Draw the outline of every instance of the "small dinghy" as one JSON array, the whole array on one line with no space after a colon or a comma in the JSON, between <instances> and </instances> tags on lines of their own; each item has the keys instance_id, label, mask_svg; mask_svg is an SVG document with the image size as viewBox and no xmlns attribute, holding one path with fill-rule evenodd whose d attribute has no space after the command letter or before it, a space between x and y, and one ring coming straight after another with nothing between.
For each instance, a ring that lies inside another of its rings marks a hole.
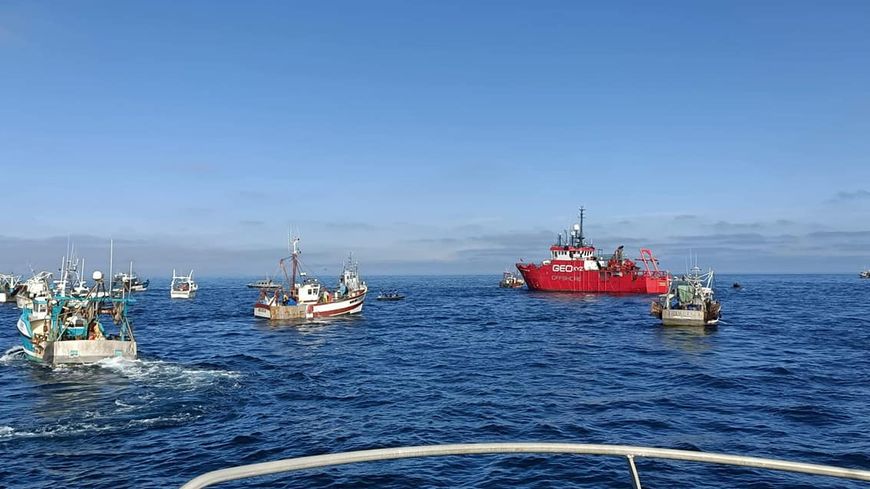
<instances>
[{"instance_id":1,"label":"small dinghy","mask_svg":"<svg viewBox=\"0 0 870 489\"><path fill-rule=\"evenodd\" d=\"M395 301L402 300L406 297L395 290L393 291L381 292L382 293L376 297L377 301Z\"/></svg>"}]
</instances>

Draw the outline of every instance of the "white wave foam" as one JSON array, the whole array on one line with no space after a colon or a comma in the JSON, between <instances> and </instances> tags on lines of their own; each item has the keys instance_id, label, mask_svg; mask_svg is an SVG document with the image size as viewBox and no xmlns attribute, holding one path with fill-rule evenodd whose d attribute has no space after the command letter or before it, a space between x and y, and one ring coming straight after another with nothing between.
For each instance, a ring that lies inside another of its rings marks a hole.
<instances>
[{"instance_id":1,"label":"white wave foam","mask_svg":"<svg viewBox=\"0 0 870 489\"><path fill-rule=\"evenodd\" d=\"M221 379L237 379L242 375L234 371L210 369L202 369L156 360L132 360L120 358L112 358L97 362L97 366L111 370L129 379L153 384L164 384L183 387L194 387L204 384L209 384Z\"/></svg>"},{"instance_id":2,"label":"white wave foam","mask_svg":"<svg viewBox=\"0 0 870 489\"><path fill-rule=\"evenodd\" d=\"M127 410L135 408L136 406L129 404L127 404L117 399L114 402L115 405L122 409Z\"/></svg>"},{"instance_id":3,"label":"white wave foam","mask_svg":"<svg viewBox=\"0 0 870 489\"><path fill-rule=\"evenodd\" d=\"M82 423L62 424L29 431L16 429L10 426L0 426L0 440L20 438L50 438L81 435L86 434L90 435L107 432L122 432L133 429L143 429L160 424L178 425L198 420L203 415L192 413L178 413L178 414L159 416L151 418L135 419L130 420L123 424L113 423L104 424L90 423Z\"/></svg>"},{"instance_id":4,"label":"white wave foam","mask_svg":"<svg viewBox=\"0 0 870 489\"><path fill-rule=\"evenodd\" d=\"M11 363L11 362L23 359L25 358L24 347L19 345L11 348L4 353L0 358L0 363L5 364Z\"/></svg>"}]
</instances>

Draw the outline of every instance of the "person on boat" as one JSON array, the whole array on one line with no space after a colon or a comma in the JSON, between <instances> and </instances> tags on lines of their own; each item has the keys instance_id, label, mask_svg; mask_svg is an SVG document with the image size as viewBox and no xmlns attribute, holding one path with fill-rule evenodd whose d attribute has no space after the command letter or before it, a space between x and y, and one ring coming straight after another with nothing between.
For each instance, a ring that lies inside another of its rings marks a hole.
<instances>
[{"instance_id":1,"label":"person on boat","mask_svg":"<svg viewBox=\"0 0 870 489\"><path fill-rule=\"evenodd\" d=\"M88 340L100 340L104 339L101 329L99 325L96 321L92 321L88 327L89 334L88 335Z\"/></svg>"}]
</instances>

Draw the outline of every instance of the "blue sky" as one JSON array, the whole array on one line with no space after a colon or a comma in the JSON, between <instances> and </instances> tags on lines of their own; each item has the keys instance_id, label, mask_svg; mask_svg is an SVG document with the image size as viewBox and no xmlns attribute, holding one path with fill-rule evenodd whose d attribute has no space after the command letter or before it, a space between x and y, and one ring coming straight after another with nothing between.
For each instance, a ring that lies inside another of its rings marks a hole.
<instances>
[{"instance_id":1,"label":"blue sky","mask_svg":"<svg viewBox=\"0 0 870 489\"><path fill-rule=\"evenodd\" d=\"M726 272L853 272L870 262L870 8L869 2L430 2L7 2L0 3L0 186L7 211L0 214L0 271L50 267L60 260L69 234L92 261L104 260L107 239L115 238L119 260L135 259L143 273L162 274L193 267L205 275L252 275L270 273L283 249L289 224L301 230L305 261L315 272L333 273L344 254L353 250L369 273L498 273L520 258L541 260L556 232L573 222L579 204L588 207L588 235L604 249L650 245L668 268L683 269L690 248L704 264Z\"/></svg>"}]
</instances>

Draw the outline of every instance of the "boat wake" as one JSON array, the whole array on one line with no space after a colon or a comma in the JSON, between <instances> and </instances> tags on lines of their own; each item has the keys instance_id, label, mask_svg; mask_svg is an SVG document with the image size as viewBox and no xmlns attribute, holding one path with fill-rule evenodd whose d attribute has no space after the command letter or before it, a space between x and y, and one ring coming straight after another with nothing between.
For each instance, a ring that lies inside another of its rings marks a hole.
<instances>
[{"instance_id":1,"label":"boat wake","mask_svg":"<svg viewBox=\"0 0 870 489\"><path fill-rule=\"evenodd\" d=\"M231 381L231 387L238 387L241 374L234 371L181 365L157 360L145 360L141 359L133 360L118 357L101 361L96 364L97 367L111 371L127 379L155 385L166 385L182 389L192 389L200 386L211 385L219 381Z\"/></svg>"},{"instance_id":2,"label":"boat wake","mask_svg":"<svg viewBox=\"0 0 870 489\"><path fill-rule=\"evenodd\" d=\"M113 421L105 422L76 422L66 424L62 423L50 426L28 429L20 429L9 426L0 426L0 442L7 441L11 439L72 437L80 435L90 435L115 432L128 432L134 430L145 430L157 427L165 427L180 426L197 420L202 417L203 413L186 412L140 419L131 419L119 424Z\"/></svg>"},{"instance_id":3,"label":"boat wake","mask_svg":"<svg viewBox=\"0 0 870 489\"><path fill-rule=\"evenodd\" d=\"M17 361L26 359L26 355L22 346L15 346L6 351L0 358L0 364L9 364ZM2 436L2 429L0 429L0 436Z\"/></svg>"}]
</instances>

